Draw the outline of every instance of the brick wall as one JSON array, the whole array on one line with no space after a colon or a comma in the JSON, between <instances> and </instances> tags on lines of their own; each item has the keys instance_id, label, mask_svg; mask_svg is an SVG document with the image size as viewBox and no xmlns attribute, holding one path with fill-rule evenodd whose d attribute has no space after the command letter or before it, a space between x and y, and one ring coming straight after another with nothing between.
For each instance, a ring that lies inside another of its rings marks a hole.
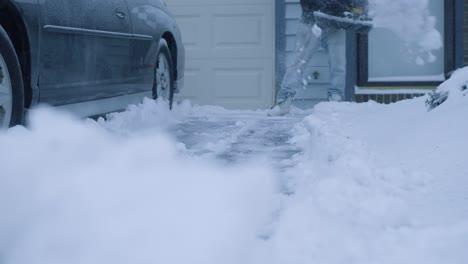
<instances>
[{"instance_id":1,"label":"brick wall","mask_svg":"<svg viewBox=\"0 0 468 264\"><path fill-rule=\"evenodd\" d=\"M354 101L358 103L361 103L370 101L374 101L378 103L388 104L407 99L410 99L423 96L426 94L357 94L355 95L354 96Z\"/></svg>"},{"instance_id":2,"label":"brick wall","mask_svg":"<svg viewBox=\"0 0 468 264\"><path fill-rule=\"evenodd\" d=\"M465 66L468 66L468 0L464 0L464 62Z\"/></svg>"}]
</instances>

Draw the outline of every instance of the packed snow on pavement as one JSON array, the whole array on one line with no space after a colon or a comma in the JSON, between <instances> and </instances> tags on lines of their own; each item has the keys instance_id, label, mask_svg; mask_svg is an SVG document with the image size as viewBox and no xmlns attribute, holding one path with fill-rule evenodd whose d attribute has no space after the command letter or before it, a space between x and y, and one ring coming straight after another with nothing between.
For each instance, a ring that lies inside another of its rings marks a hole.
<instances>
[{"instance_id":1,"label":"packed snow on pavement","mask_svg":"<svg viewBox=\"0 0 468 264\"><path fill-rule=\"evenodd\" d=\"M17 127L0 133L0 262L6 264L29 263L293 263L426 263L460 264L468 262L468 166L465 153L468 149L467 100L468 68L456 72L440 89L449 99L429 112L424 98L404 101L390 105L345 103L322 103L308 111L295 110L288 117L268 118L265 111L232 111L217 107L195 106L185 101L169 112L163 103L150 100L99 120L81 120L44 106L32 112L29 128Z\"/></svg>"}]
</instances>

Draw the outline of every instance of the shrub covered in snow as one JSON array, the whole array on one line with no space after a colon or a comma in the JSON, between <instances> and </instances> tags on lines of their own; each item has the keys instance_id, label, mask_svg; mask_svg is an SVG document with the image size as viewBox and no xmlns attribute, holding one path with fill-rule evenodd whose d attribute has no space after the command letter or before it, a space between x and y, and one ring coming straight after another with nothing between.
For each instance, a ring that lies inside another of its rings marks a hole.
<instances>
[{"instance_id":1,"label":"shrub covered in snow","mask_svg":"<svg viewBox=\"0 0 468 264\"><path fill-rule=\"evenodd\" d=\"M428 110L432 110L448 100L452 103L455 103L459 101L464 99L468 92L468 67L466 67L456 71L451 75L450 79L441 84L435 91L429 94L427 100L426 98L426 103Z\"/></svg>"}]
</instances>

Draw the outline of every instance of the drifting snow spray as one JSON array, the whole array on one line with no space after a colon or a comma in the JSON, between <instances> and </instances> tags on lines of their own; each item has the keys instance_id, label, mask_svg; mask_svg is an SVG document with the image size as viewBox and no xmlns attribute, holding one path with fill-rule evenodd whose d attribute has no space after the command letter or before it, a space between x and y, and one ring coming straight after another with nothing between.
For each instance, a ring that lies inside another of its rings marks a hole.
<instances>
[{"instance_id":1,"label":"drifting snow spray","mask_svg":"<svg viewBox=\"0 0 468 264\"><path fill-rule=\"evenodd\" d=\"M442 37L440 32L435 29L437 18L431 15L428 9L428 0L395 0L391 1L385 0L369 0L370 9L369 12L374 21L374 27L380 27L389 29L397 35L403 42L408 49L410 54L414 54L414 62L419 65L423 65L426 63L431 63L436 61L436 57L433 52L443 47Z\"/></svg>"}]
</instances>

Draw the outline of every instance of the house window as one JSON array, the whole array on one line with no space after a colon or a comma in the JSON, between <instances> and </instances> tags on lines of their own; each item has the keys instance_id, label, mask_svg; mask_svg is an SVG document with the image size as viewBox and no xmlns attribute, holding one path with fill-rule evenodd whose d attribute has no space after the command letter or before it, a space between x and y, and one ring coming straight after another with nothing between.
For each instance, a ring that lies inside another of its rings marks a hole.
<instances>
[{"instance_id":1,"label":"house window","mask_svg":"<svg viewBox=\"0 0 468 264\"><path fill-rule=\"evenodd\" d=\"M452 39L453 35L453 8L453 0L428 0L428 10L431 16L436 18L435 28L442 35L444 47L433 52L434 57L429 59L426 54L417 54L418 49L409 47L404 42L399 36L389 29L381 28L375 28L367 35L363 35L359 37L359 73L358 84L361 86L412 86L419 85L423 86L436 85L445 80L446 74L453 69L452 63L454 46Z\"/></svg>"}]
</instances>

